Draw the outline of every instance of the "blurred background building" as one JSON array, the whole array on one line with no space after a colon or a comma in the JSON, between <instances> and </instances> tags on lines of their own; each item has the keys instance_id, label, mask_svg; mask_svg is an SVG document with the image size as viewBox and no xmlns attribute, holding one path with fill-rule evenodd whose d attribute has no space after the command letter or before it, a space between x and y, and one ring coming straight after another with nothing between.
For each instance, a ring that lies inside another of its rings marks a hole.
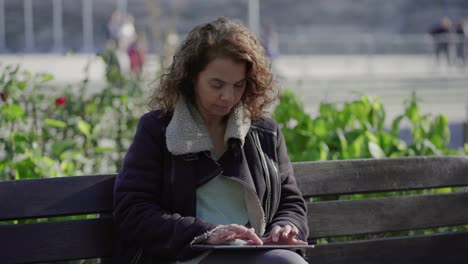
<instances>
[{"instance_id":1,"label":"blurred background building","mask_svg":"<svg viewBox=\"0 0 468 264\"><path fill-rule=\"evenodd\" d=\"M390 119L403 110L402 101L414 91L422 100L422 112L447 114L451 122L452 136L452 146L460 146L463 141L463 124L468 118L468 68L459 55L463 54L465 59L468 48L465 35L457 35L456 24L468 29L468 0L304 0L94 0L0 0L0 63L20 63L31 71L47 70L54 74L58 81L76 81L83 78L81 71L89 56L103 49L109 42L109 21L116 10L123 16L132 15L134 31L144 36L145 47L149 55L146 70L153 73L169 57L174 48L193 26L221 16L239 19L252 28L262 39L274 63L274 69L284 87L290 87L301 96L308 111L312 114L316 114L318 104L322 101L345 102L361 93L379 96L386 107ZM430 33L443 17L451 19L449 33L435 36ZM436 60L435 41L448 41L446 54L449 60ZM103 66L97 63L90 72L91 81L99 82L103 75ZM155 79L152 74L147 81Z\"/></svg>"},{"instance_id":2,"label":"blurred background building","mask_svg":"<svg viewBox=\"0 0 468 264\"><path fill-rule=\"evenodd\" d=\"M249 24L249 2L258 2L259 8L253 11L258 17L260 28L272 27L278 35L278 48L282 54L352 54L373 53L386 54L423 53L432 51L429 41L424 35L442 16L448 16L453 20L468 19L468 0L394 0L390 1L376 0L294 0L288 1L276 0L148 0L0 0L0 48L2 52L14 53L19 52L60 52L64 51L83 52L97 51L104 46L106 41L105 26L114 9L134 15L135 26L148 35L150 52L159 52L162 48L162 42L158 40L166 31L173 30L183 37L192 26L221 15L237 18Z\"/></svg>"}]
</instances>

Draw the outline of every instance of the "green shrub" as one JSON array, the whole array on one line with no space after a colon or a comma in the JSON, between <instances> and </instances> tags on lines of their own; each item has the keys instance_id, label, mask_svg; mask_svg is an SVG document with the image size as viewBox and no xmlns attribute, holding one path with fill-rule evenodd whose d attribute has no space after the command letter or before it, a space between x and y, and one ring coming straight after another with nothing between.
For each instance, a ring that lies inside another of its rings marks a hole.
<instances>
[{"instance_id":1,"label":"green shrub","mask_svg":"<svg viewBox=\"0 0 468 264\"><path fill-rule=\"evenodd\" d=\"M414 94L408 99L404 101L404 112L395 118L388 129L384 127L386 114L383 106L377 98L371 98L362 94L359 100L344 103L341 107L334 103L320 103L318 116L313 118L305 112L300 100L295 96L291 90L287 90L282 94L280 102L274 112L274 116L282 128L290 157L294 161L324 160L412 156L431 155L468 155L468 144L458 150L449 149L448 144L450 140L449 121L444 115L438 115L434 117L429 114L423 115L419 112L418 100ZM363 199L377 197L437 193L444 193L457 191L461 188L440 188L436 189L399 191L382 193L351 194L334 197L310 198L314 201L333 200ZM467 225L457 227L447 227L419 230L413 230L379 234L321 239L317 243L345 241L403 235L427 234L468 229ZM398 137L402 122L407 122L411 132L411 142L407 143Z\"/></svg>"},{"instance_id":2,"label":"green shrub","mask_svg":"<svg viewBox=\"0 0 468 264\"><path fill-rule=\"evenodd\" d=\"M0 100L0 180L20 179L70 175L105 173L116 173L119 167L124 153L133 135L138 117L142 111L142 84L132 78L124 77L114 65L107 63L107 83L100 92L88 93L88 78L75 87L59 88L49 86L53 76L46 74L33 74L27 71L21 71L19 66L7 66L0 70L0 92L3 96Z\"/></svg>"},{"instance_id":3,"label":"green shrub","mask_svg":"<svg viewBox=\"0 0 468 264\"><path fill-rule=\"evenodd\" d=\"M447 117L443 115L433 116L429 114L422 115L419 110L418 101L414 93L409 99L404 101L404 112L395 118L388 129L384 127L386 115L383 105L377 98L371 98L365 95L361 95L360 99L345 103L341 106L335 103L320 103L317 117L313 118L306 113L298 97L289 89L282 94L280 102L274 112L274 117L280 125L283 131L291 160L296 161L349 159L360 158L375 158L430 155L451 155L468 153L468 146L457 151L449 148L450 137L449 122ZM411 142L407 143L399 137L402 122L407 122L411 132Z\"/></svg>"}]
</instances>

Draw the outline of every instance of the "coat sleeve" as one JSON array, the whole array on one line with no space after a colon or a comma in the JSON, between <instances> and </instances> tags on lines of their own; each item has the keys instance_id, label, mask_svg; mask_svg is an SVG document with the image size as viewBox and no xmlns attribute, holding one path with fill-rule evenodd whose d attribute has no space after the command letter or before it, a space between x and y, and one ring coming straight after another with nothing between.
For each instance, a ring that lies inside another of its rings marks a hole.
<instances>
[{"instance_id":1,"label":"coat sleeve","mask_svg":"<svg viewBox=\"0 0 468 264\"><path fill-rule=\"evenodd\" d=\"M298 238L302 240L307 241L309 233L307 222L307 209L306 204L298 187L295 179L292 164L289 159L283 135L278 125L277 128L277 142L276 149L278 160L279 173L281 184L281 192L279 206L271 222L268 226L268 232L273 226L278 225L283 226L288 224L292 224L297 227L299 231Z\"/></svg>"},{"instance_id":2,"label":"coat sleeve","mask_svg":"<svg viewBox=\"0 0 468 264\"><path fill-rule=\"evenodd\" d=\"M190 242L196 237L216 227L193 217L185 217L161 207L161 199L163 184L163 171L165 143L160 119L154 113L144 114L140 120L133 140L124 159L122 167L116 179L114 190L114 218L121 237L128 243L135 244L152 255L164 257L171 260L191 258L194 253L190 246Z\"/></svg>"}]
</instances>

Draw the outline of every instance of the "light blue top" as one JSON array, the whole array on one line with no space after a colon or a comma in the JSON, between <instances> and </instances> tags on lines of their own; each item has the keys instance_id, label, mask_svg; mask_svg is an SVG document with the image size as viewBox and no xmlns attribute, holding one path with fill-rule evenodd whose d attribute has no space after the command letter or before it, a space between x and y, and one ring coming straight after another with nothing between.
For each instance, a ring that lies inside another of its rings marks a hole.
<instances>
[{"instance_id":1,"label":"light blue top","mask_svg":"<svg viewBox=\"0 0 468 264\"><path fill-rule=\"evenodd\" d=\"M225 176L217 176L209 182L198 188L196 192L197 198L197 217L205 221L215 224L235 224L246 225L249 220L244 198L244 188L241 184L230 178ZM176 264L197 264L211 252L208 251L195 258L187 261L180 262L176 262Z\"/></svg>"}]
</instances>

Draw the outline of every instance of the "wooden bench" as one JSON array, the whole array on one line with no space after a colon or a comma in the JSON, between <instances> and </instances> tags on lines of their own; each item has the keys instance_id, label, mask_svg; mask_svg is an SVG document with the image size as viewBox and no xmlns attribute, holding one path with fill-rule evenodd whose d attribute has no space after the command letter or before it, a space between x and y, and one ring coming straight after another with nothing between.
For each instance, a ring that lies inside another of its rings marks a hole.
<instances>
[{"instance_id":1,"label":"wooden bench","mask_svg":"<svg viewBox=\"0 0 468 264\"><path fill-rule=\"evenodd\" d=\"M347 200L343 198L354 194L416 190L430 188L468 186L468 157L410 157L390 159L369 159L294 163L295 171L299 186L306 198L317 197L322 199L308 204L308 217L312 240L353 235L366 238L361 240L321 243L307 253L311 263L468 263L468 231L457 231L425 235L401 235L397 237L382 237L382 233L407 230L416 230L439 227L468 225L468 191L459 190L451 193L377 197L358 200ZM11 224L12 220L90 214L110 215L112 208L112 193L115 175L97 175L0 182L0 250L0 263L16 263L94 258L106 258L111 255L114 230L112 219L108 216L91 219L65 220L59 218L52 222Z\"/></svg>"}]
</instances>

